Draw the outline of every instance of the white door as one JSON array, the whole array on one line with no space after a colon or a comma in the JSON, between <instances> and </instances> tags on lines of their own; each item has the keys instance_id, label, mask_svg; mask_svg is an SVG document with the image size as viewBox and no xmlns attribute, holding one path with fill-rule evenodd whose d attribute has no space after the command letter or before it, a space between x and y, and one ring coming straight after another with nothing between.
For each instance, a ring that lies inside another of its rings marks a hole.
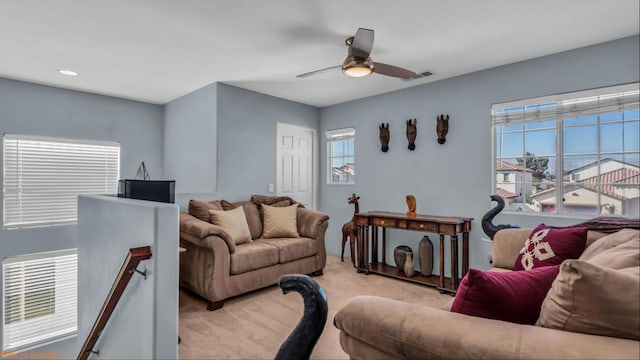
<instances>
[{"instance_id":1,"label":"white door","mask_svg":"<svg viewBox=\"0 0 640 360\"><path fill-rule=\"evenodd\" d=\"M315 130L311 129L282 123L278 123L277 132L277 187L276 194L279 196L288 196L303 204L307 208L314 209L315 161L314 154L315 134Z\"/></svg>"}]
</instances>

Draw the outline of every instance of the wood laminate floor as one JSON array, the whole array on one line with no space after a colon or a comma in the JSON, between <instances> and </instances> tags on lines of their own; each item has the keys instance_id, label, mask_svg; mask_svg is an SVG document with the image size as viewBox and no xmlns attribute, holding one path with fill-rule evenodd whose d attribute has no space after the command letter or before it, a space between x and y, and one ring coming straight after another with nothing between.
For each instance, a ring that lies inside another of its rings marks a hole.
<instances>
[{"instance_id":1,"label":"wood laminate floor","mask_svg":"<svg viewBox=\"0 0 640 360\"><path fill-rule=\"evenodd\" d=\"M227 300L223 308L212 312L206 310L206 301L187 291L180 290L179 323L179 331L182 341L179 347L179 355L181 359L273 359L281 344L293 329L302 316L303 306L302 299L298 293L283 294L279 287L272 286L267 288ZM312 354L312 359L348 359L339 344L339 332L333 325L333 316L353 297L359 295L370 295L381 296L419 304L442 305L452 300L451 295L442 295L435 289L403 281L376 275L357 274L348 258L341 262L338 256L328 255L324 275L314 278L326 291L329 308L326 326Z\"/></svg>"}]
</instances>

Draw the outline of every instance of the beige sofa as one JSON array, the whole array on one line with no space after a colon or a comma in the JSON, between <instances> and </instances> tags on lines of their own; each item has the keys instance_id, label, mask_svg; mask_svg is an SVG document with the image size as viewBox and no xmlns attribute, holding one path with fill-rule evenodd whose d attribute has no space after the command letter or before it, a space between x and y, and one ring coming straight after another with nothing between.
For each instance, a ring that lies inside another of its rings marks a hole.
<instances>
[{"instance_id":1,"label":"beige sofa","mask_svg":"<svg viewBox=\"0 0 640 360\"><path fill-rule=\"evenodd\" d=\"M290 273L321 275L326 263L326 256L324 240L329 218L326 214L301 207L297 208L297 224L298 238L262 238L262 220L259 209L260 201L269 201L271 198L254 196L252 201L232 203L216 201L205 203L192 200L189 206L189 213L180 213L180 245L187 250L180 254L180 286L190 290L208 300L208 310L215 310L223 306L225 299L274 284L281 275ZM232 208L238 206L243 206L252 237L252 242L237 245L224 230L208 221L207 208L215 209Z\"/></svg>"},{"instance_id":2,"label":"beige sofa","mask_svg":"<svg viewBox=\"0 0 640 360\"><path fill-rule=\"evenodd\" d=\"M340 343L345 352L353 359L380 359L384 358L405 359L577 359L640 359L640 341L631 339L587 334L531 325L524 325L449 312L448 308L439 308L410 304L380 297L360 296L353 299L336 314L334 324L340 331ZM498 232L494 239L493 258L496 271L510 271L531 229L506 229ZM630 246L604 258L614 263L624 259L638 264L640 235L639 230L623 230L632 232ZM601 294L596 289L591 294L612 298L624 297L622 301L633 306L639 302L637 268L635 264L635 280L636 284L625 292ZM591 245L603 238L604 234L589 230L584 256ZM633 328L637 327L638 317L637 312L623 315L631 318ZM600 311L599 316L607 316L607 311ZM603 308L614 310L615 304ZM592 249L608 248L599 246ZM595 308L587 310L599 311Z\"/></svg>"}]
</instances>

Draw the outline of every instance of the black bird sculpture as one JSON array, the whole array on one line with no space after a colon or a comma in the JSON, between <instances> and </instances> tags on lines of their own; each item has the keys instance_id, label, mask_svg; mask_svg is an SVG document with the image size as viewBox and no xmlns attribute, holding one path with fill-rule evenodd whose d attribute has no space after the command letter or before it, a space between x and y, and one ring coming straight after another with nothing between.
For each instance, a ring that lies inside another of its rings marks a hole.
<instances>
[{"instance_id":1,"label":"black bird sculpture","mask_svg":"<svg viewBox=\"0 0 640 360\"><path fill-rule=\"evenodd\" d=\"M491 200L496 201L497 205L491 209L483 216L482 221L482 227L484 232L492 239L494 238L496 232L503 229L512 228L519 228L519 226L510 224L496 225L492 223L494 217L503 210L505 206L504 199L500 196L495 194L490 196Z\"/></svg>"},{"instance_id":2,"label":"black bird sculpture","mask_svg":"<svg viewBox=\"0 0 640 360\"><path fill-rule=\"evenodd\" d=\"M294 360L309 359L314 347L324 328L326 322L328 309L326 294L316 281L305 275L290 274L281 276L278 281L278 285L281 287L284 294L293 291L299 292L304 301L304 311L303 316L295 328L281 346L275 358L277 360Z\"/></svg>"}]
</instances>

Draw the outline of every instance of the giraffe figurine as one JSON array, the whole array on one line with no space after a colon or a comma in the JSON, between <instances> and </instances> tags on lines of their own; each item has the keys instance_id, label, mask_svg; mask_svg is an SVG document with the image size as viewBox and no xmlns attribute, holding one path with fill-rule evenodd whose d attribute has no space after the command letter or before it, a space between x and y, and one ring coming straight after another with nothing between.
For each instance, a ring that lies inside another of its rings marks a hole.
<instances>
[{"instance_id":1,"label":"giraffe figurine","mask_svg":"<svg viewBox=\"0 0 640 360\"><path fill-rule=\"evenodd\" d=\"M356 223L356 216L359 212L359 205L358 200L361 198L354 193L351 197L348 198L348 204L355 204L354 215L351 220L343 225L342 230L342 242L341 257L341 261L344 261L344 257L345 245L347 241L347 238L349 238L350 244L350 249L351 259L355 267L355 245L357 241L358 235L358 229Z\"/></svg>"}]
</instances>

